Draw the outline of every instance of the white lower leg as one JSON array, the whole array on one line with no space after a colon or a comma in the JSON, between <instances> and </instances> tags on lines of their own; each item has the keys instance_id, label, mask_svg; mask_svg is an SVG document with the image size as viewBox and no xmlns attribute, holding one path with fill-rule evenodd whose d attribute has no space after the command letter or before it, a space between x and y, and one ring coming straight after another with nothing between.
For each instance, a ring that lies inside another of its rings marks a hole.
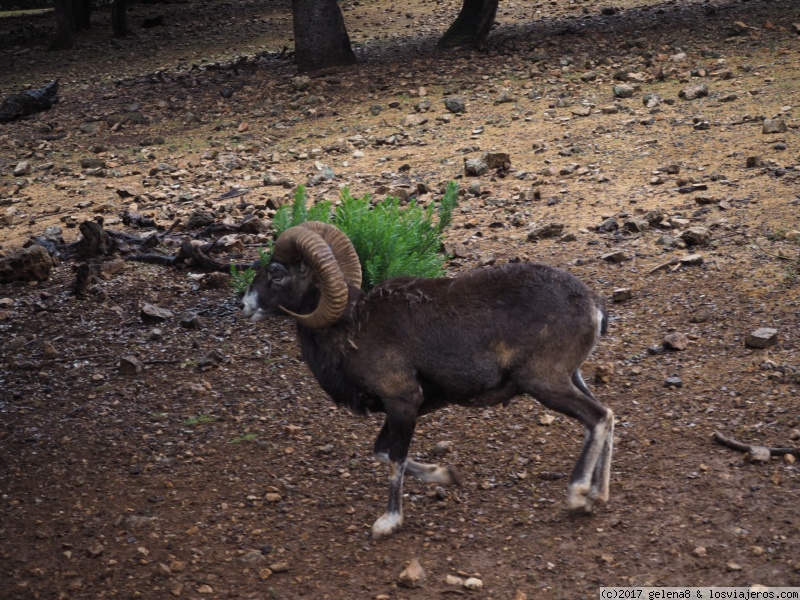
<instances>
[{"instance_id":1,"label":"white lower leg","mask_svg":"<svg viewBox=\"0 0 800 600\"><path fill-rule=\"evenodd\" d=\"M606 417L596 425L593 432L587 433L583 454L582 472L568 487L567 505L570 510L592 512L595 500L599 495L593 476L598 462L605 453L609 430L609 426L613 426L613 415L609 409Z\"/></svg>"},{"instance_id":2,"label":"white lower leg","mask_svg":"<svg viewBox=\"0 0 800 600\"><path fill-rule=\"evenodd\" d=\"M599 460L603 461L597 465L597 476L593 481L593 488L592 493L597 500L601 502L607 502L609 497L610 475L612 461L613 447L614 421L613 413L609 409L609 424L602 454Z\"/></svg>"},{"instance_id":3,"label":"white lower leg","mask_svg":"<svg viewBox=\"0 0 800 600\"><path fill-rule=\"evenodd\" d=\"M373 538L378 539L388 536L396 532L401 526L403 522L402 505L402 489L404 473L406 468L406 462L400 463L395 463L390 461L389 463L391 468L388 503L386 512L372 525L372 534Z\"/></svg>"}]
</instances>

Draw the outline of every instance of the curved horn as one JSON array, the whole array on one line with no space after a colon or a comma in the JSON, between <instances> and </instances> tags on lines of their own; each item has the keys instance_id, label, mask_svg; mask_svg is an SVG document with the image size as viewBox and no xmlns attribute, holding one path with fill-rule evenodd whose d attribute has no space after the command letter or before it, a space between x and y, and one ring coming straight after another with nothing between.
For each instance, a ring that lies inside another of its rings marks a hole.
<instances>
[{"instance_id":1,"label":"curved horn","mask_svg":"<svg viewBox=\"0 0 800 600\"><path fill-rule=\"evenodd\" d=\"M314 311L306 315L297 314L281 307L286 313L297 319L300 324L312 329L324 328L334 323L344 314L348 299L347 283L330 246L319 234L303 226L295 226L283 232L276 241L274 258L280 262L291 262L301 259L310 265L320 279L321 296L319 304Z\"/></svg>"},{"instance_id":2,"label":"curved horn","mask_svg":"<svg viewBox=\"0 0 800 600\"><path fill-rule=\"evenodd\" d=\"M315 232L323 238L331 248L342 272L346 279L352 284L360 289L362 282L362 273L360 261L351 241L341 230L334 226L329 224L317 221L309 221L301 224L300 226Z\"/></svg>"}]
</instances>

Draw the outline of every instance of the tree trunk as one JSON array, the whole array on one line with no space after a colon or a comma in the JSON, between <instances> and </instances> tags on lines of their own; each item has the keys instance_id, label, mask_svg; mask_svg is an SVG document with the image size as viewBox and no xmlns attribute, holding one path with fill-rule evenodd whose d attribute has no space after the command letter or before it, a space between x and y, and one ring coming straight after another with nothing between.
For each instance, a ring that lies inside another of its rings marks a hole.
<instances>
[{"instance_id":1,"label":"tree trunk","mask_svg":"<svg viewBox=\"0 0 800 600\"><path fill-rule=\"evenodd\" d=\"M438 42L439 48L448 48L467 45L482 47L488 37L495 20L499 0L464 0L462 8L456 20Z\"/></svg>"},{"instance_id":2,"label":"tree trunk","mask_svg":"<svg viewBox=\"0 0 800 600\"><path fill-rule=\"evenodd\" d=\"M50 44L49 49L57 51L70 49L74 47L73 23L72 4L71 0L54 0L54 4L56 24L56 32L54 37Z\"/></svg>"},{"instance_id":3,"label":"tree trunk","mask_svg":"<svg viewBox=\"0 0 800 600\"><path fill-rule=\"evenodd\" d=\"M357 60L352 50L342 15L336 0L292 0L293 23L295 44L295 62L300 71L310 71L334 66L354 64Z\"/></svg>"},{"instance_id":4,"label":"tree trunk","mask_svg":"<svg viewBox=\"0 0 800 600\"><path fill-rule=\"evenodd\" d=\"M75 31L82 31L90 29L91 25L91 0L71 0L72 8L72 23Z\"/></svg>"},{"instance_id":5,"label":"tree trunk","mask_svg":"<svg viewBox=\"0 0 800 600\"><path fill-rule=\"evenodd\" d=\"M111 17L112 33L113 37L126 37L130 32L127 22L126 4L126 0L113 0L111 10Z\"/></svg>"}]
</instances>

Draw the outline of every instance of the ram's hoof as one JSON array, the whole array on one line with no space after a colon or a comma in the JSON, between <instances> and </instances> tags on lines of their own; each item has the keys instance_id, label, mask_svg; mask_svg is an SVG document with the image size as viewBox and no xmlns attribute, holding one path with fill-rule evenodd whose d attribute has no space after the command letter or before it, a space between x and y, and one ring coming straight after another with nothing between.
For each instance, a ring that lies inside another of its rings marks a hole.
<instances>
[{"instance_id":1,"label":"ram's hoof","mask_svg":"<svg viewBox=\"0 0 800 600\"><path fill-rule=\"evenodd\" d=\"M373 539L379 539L387 537L399 530L403 522L403 516L399 513L385 513L373 524L372 531L372 535Z\"/></svg>"},{"instance_id":2,"label":"ram's hoof","mask_svg":"<svg viewBox=\"0 0 800 600\"><path fill-rule=\"evenodd\" d=\"M570 512L577 515L584 514L590 514L594 511L595 500L591 493L592 491L591 487L587 485L582 485L576 484L570 486L568 490L567 507Z\"/></svg>"}]
</instances>

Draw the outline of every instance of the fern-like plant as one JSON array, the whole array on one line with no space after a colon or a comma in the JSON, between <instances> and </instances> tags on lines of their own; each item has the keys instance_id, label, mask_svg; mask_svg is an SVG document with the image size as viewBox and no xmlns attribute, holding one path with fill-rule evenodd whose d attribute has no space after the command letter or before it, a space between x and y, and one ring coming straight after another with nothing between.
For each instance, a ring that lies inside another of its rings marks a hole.
<instances>
[{"instance_id":1,"label":"fern-like plant","mask_svg":"<svg viewBox=\"0 0 800 600\"><path fill-rule=\"evenodd\" d=\"M458 185L451 180L438 206L431 204L425 209L414 201L402 207L399 199L391 196L373 205L368 194L358 198L352 196L346 187L341 192L339 205L334 212L330 201L322 201L308 206L305 186L298 186L292 202L278 209L272 221L276 238L288 228L313 220L334 224L349 237L359 257L363 272L363 289L368 290L390 277L398 276L437 277L443 274L446 257L442 252L442 233L449 224L458 199ZM255 271L248 269L240 273L232 269L235 290L242 293L255 275ZM260 253L260 264L267 264L272 253L271 248Z\"/></svg>"}]
</instances>

